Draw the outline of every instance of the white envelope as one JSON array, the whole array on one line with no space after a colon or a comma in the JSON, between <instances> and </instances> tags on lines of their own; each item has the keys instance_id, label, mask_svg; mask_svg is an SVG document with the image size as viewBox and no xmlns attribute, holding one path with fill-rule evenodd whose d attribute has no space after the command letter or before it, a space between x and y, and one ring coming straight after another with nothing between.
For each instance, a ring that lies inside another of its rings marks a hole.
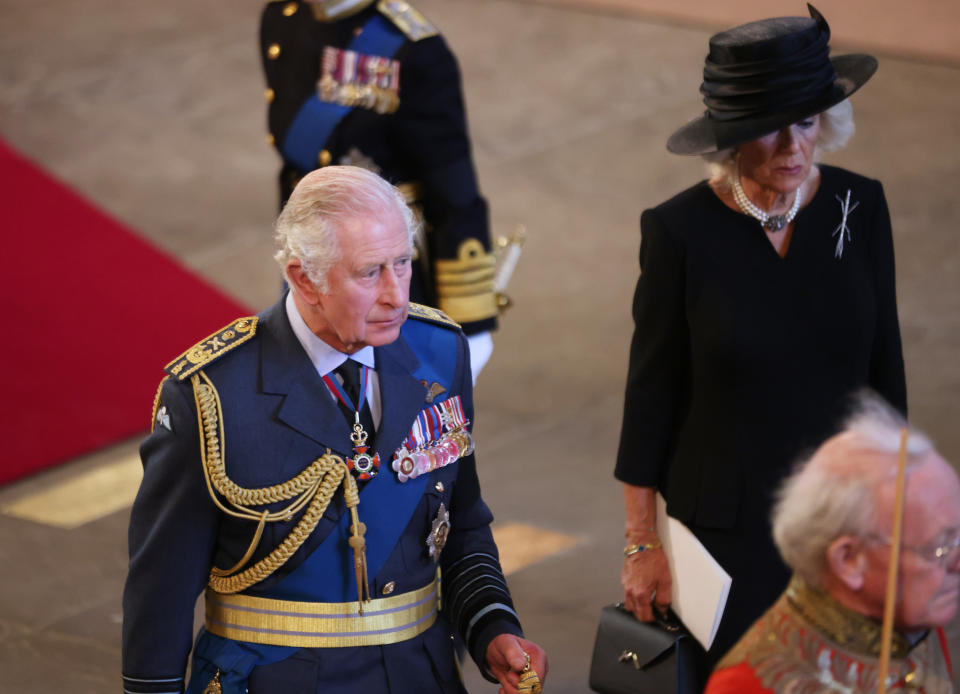
<instances>
[{"instance_id":1,"label":"white envelope","mask_svg":"<svg viewBox=\"0 0 960 694\"><path fill-rule=\"evenodd\" d=\"M685 525L666 514L666 502L658 492L657 497L657 531L668 559L673 579L672 596L672 609L695 638L708 650L712 643L724 610L732 579Z\"/></svg>"}]
</instances>

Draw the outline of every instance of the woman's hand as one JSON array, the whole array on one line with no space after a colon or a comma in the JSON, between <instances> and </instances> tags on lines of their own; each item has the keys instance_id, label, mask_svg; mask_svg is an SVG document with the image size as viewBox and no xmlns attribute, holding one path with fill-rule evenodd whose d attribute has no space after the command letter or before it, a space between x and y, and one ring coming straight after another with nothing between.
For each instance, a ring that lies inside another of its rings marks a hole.
<instances>
[{"instance_id":1,"label":"woman's hand","mask_svg":"<svg viewBox=\"0 0 960 694\"><path fill-rule=\"evenodd\" d=\"M654 488L624 484L625 513L626 517L625 534L628 544L653 545L657 549L645 549L626 556L621 574L621 581L625 595L624 604L639 620L647 622L654 620L652 604L656 604L658 611L665 613L672 600L672 579L667 559L656 535L656 492Z\"/></svg>"},{"instance_id":2,"label":"woman's hand","mask_svg":"<svg viewBox=\"0 0 960 694\"><path fill-rule=\"evenodd\" d=\"M633 613L640 621L649 622L655 620L651 605L656 604L658 612L665 613L672 601L672 580L666 556L662 549L654 549L637 553L625 558L624 565L620 575L625 597L624 602L626 609Z\"/></svg>"}]
</instances>

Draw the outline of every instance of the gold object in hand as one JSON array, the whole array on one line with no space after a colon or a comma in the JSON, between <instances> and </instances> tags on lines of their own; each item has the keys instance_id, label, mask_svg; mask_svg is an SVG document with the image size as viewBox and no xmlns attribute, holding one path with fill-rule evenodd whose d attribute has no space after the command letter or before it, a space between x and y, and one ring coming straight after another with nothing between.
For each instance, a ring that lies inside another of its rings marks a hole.
<instances>
[{"instance_id":1,"label":"gold object in hand","mask_svg":"<svg viewBox=\"0 0 960 694\"><path fill-rule=\"evenodd\" d=\"M525 663L517 688L519 693L526 694L542 694L542 686L538 675L535 670L531 669L530 662L530 655L524 651Z\"/></svg>"}]
</instances>

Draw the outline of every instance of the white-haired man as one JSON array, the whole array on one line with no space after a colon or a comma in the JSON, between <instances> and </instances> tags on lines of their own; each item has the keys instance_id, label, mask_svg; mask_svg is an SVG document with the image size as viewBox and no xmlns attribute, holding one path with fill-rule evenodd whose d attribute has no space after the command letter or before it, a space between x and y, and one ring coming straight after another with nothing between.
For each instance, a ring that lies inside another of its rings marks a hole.
<instances>
[{"instance_id":1,"label":"white-haired man","mask_svg":"<svg viewBox=\"0 0 960 694\"><path fill-rule=\"evenodd\" d=\"M457 633L486 676L512 694L530 669L546 675L546 654L522 636L489 527L492 517L481 497L471 442L472 392L467 341L459 327L440 312L408 303L412 238L416 223L399 192L378 176L356 167L328 167L306 175L294 191L276 224L277 258L291 289L280 302L259 315L236 320L171 362L155 403L153 431L141 448L145 476L130 518L130 570L124 593L123 676L125 693L238 694L464 692L453 646ZM191 646L194 602L206 590L205 624L194 645L190 684L183 679Z\"/></svg>"},{"instance_id":2,"label":"white-haired man","mask_svg":"<svg viewBox=\"0 0 960 694\"><path fill-rule=\"evenodd\" d=\"M704 694L779 692L877 692L878 669L901 429L907 426L893 410L877 399L867 397L841 433L828 440L783 484L773 518L774 540L794 575L785 592L717 665ZM960 576L960 486L956 473L921 433L909 430L903 526L888 691L922 691L928 694L953 692L944 628L957 611Z\"/></svg>"}]
</instances>

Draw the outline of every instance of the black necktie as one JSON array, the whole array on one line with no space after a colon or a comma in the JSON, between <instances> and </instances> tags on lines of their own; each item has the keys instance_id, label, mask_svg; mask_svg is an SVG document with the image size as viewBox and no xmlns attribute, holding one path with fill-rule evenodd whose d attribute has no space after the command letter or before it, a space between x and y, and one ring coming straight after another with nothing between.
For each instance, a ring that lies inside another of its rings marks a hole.
<instances>
[{"instance_id":1,"label":"black necktie","mask_svg":"<svg viewBox=\"0 0 960 694\"><path fill-rule=\"evenodd\" d=\"M357 403L360 395L360 369L362 365L355 361L348 359L334 370L342 379L344 389L354 405L360 407L360 423L368 436L366 445L372 449L375 432L371 411L366 398L361 403ZM338 405L346 417L351 430L355 422L355 411L338 399Z\"/></svg>"}]
</instances>

